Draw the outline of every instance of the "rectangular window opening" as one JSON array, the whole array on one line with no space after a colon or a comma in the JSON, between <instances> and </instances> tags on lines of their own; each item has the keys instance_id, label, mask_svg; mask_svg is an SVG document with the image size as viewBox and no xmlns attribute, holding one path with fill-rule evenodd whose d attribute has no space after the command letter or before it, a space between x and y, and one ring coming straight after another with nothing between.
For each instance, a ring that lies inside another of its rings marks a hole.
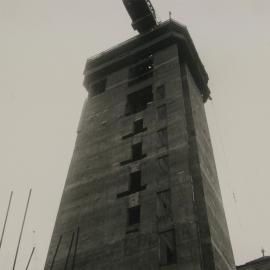
<instances>
[{"instance_id":1,"label":"rectangular window opening","mask_svg":"<svg viewBox=\"0 0 270 270\"><path fill-rule=\"evenodd\" d=\"M130 183L129 188L130 192L136 192L140 191L142 187L141 186L141 171L136 171L138 172L131 173L130 176Z\"/></svg>"},{"instance_id":2,"label":"rectangular window opening","mask_svg":"<svg viewBox=\"0 0 270 270\"><path fill-rule=\"evenodd\" d=\"M132 160L134 161L139 160L143 158L142 149L142 143L138 143L134 145L132 145Z\"/></svg>"},{"instance_id":3,"label":"rectangular window opening","mask_svg":"<svg viewBox=\"0 0 270 270\"><path fill-rule=\"evenodd\" d=\"M128 164L132 162L140 160L146 157L147 155L142 153L142 143L139 143L132 145L132 157L131 159L120 162L120 165L123 166Z\"/></svg>"},{"instance_id":4,"label":"rectangular window opening","mask_svg":"<svg viewBox=\"0 0 270 270\"><path fill-rule=\"evenodd\" d=\"M134 134L137 134L143 131L144 130L143 125L143 119L138 119L140 120L136 120L134 123Z\"/></svg>"},{"instance_id":5,"label":"rectangular window opening","mask_svg":"<svg viewBox=\"0 0 270 270\"><path fill-rule=\"evenodd\" d=\"M102 79L104 80L101 80L92 84L90 87L91 91L91 96L95 96L100 94L104 92L105 92L106 84L106 79Z\"/></svg>"},{"instance_id":6,"label":"rectangular window opening","mask_svg":"<svg viewBox=\"0 0 270 270\"><path fill-rule=\"evenodd\" d=\"M175 239L175 231L173 230L169 230L171 231L163 232L160 235L160 264L163 266L173 264L175 264L177 260L176 246Z\"/></svg>"},{"instance_id":7,"label":"rectangular window opening","mask_svg":"<svg viewBox=\"0 0 270 270\"><path fill-rule=\"evenodd\" d=\"M146 109L147 108L147 104L153 101L153 99L152 86L148 86L148 87L130 94L127 96L126 115L129 115L137 113L142 111Z\"/></svg>"},{"instance_id":8,"label":"rectangular window opening","mask_svg":"<svg viewBox=\"0 0 270 270\"><path fill-rule=\"evenodd\" d=\"M176 262L175 257L174 251L172 250L168 247L167 248L167 264L172 264Z\"/></svg>"},{"instance_id":9,"label":"rectangular window opening","mask_svg":"<svg viewBox=\"0 0 270 270\"><path fill-rule=\"evenodd\" d=\"M141 223L140 222L140 206L135 206L137 207L128 208L128 225L131 226L137 224Z\"/></svg>"}]
</instances>

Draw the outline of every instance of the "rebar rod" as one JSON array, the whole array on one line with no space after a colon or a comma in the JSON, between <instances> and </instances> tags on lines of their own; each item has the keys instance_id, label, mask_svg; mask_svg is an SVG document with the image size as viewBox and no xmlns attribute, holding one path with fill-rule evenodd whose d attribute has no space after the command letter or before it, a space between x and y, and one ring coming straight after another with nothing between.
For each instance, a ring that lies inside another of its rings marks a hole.
<instances>
[{"instance_id":1,"label":"rebar rod","mask_svg":"<svg viewBox=\"0 0 270 270\"><path fill-rule=\"evenodd\" d=\"M28 261L28 263L26 267L26 270L28 270L28 268L32 259L35 249L35 247L33 247L30 257Z\"/></svg>"},{"instance_id":2,"label":"rebar rod","mask_svg":"<svg viewBox=\"0 0 270 270\"><path fill-rule=\"evenodd\" d=\"M73 243L74 239L74 231L72 234L71 242L70 243L68 252L65 264L64 270L67 270L69 259Z\"/></svg>"},{"instance_id":3,"label":"rebar rod","mask_svg":"<svg viewBox=\"0 0 270 270\"><path fill-rule=\"evenodd\" d=\"M53 269L54 263L59 249L62 239L62 235L61 235L58 241L57 245L53 258L52 263L50 269L51 270Z\"/></svg>"},{"instance_id":4,"label":"rebar rod","mask_svg":"<svg viewBox=\"0 0 270 270\"><path fill-rule=\"evenodd\" d=\"M13 195L13 191L12 190L10 196L7 210L5 219L3 228L1 236L0 245L0 250L3 242L3 241L6 228L6 226L7 222L10 209L12 199Z\"/></svg>"},{"instance_id":5,"label":"rebar rod","mask_svg":"<svg viewBox=\"0 0 270 270\"><path fill-rule=\"evenodd\" d=\"M20 246L22 236L25 223L27 213L29 205L32 189L30 189L28 198L25 211L22 225L19 238L16 251L15 257L13 265L13 268L12 269L14 270L16 265L18 254Z\"/></svg>"},{"instance_id":6,"label":"rebar rod","mask_svg":"<svg viewBox=\"0 0 270 270\"><path fill-rule=\"evenodd\" d=\"M71 270L74 270L75 268L76 259L77 253L78 244L79 236L80 229L78 226L77 231L75 243L75 247L73 257L72 266Z\"/></svg>"}]
</instances>

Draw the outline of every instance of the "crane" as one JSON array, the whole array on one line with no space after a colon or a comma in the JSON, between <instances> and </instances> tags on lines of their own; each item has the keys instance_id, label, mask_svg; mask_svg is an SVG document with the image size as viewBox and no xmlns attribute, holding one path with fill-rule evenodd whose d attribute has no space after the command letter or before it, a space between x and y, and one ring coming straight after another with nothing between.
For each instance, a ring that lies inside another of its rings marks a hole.
<instances>
[{"instance_id":1,"label":"crane","mask_svg":"<svg viewBox=\"0 0 270 270\"><path fill-rule=\"evenodd\" d=\"M132 20L132 25L133 29L138 31L141 34L145 33L149 31L157 26L157 21L156 14L154 8L151 3L150 0L122 0Z\"/></svg>"}]
</instances>

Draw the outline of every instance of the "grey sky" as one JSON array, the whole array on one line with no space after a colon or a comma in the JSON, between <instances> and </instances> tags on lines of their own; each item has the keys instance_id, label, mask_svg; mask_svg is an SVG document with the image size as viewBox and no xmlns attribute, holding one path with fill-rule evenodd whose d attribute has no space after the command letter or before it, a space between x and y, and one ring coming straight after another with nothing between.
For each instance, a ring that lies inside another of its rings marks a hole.
<instances>
[{"instance_id":1,"label":"grey sky","mask_svg":"<svg viewBox=\"0 0 270 270\"><path fill-rule=\"evenodd\" d=\"M10 214L5 240L0 251L0 269L11 269L29 187L34 189L18 261L17 269L24 269L33 245L38 247L30 269L42 270L75 141L77 124L86 93L82 86L84 64L87 58L135 35L130 25L130 20L120 0L99 1L95 0L0 0L0 120L1 124L0 145L0 230L2 227L10 190L14 190L14 199ZM187 25L210 78L209 85L212 91L213 102L209 102L206 106L222 191L236 262L240 264L260 256L261 245L265 247L266 253L270 254L269 173L270 127L269 86L270 38L269 30L270 20L270 0L165 0L151 0L161 20L168 19L168 11L171 10L175 19Z\"/></svg>"}]
</instances>

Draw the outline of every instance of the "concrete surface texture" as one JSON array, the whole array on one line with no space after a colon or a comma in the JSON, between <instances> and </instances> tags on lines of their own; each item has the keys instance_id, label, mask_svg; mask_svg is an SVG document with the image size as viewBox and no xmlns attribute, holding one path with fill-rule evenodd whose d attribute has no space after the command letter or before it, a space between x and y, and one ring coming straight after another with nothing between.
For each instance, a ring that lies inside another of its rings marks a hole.
<instances>
[{"instance_id":1,"label":"concrete surface texture","mask_svg":"<svg viewBox=\"0 0 270 270\"><path fill-rule=\"evenodd\" d=\"M218 269L222 270L235 269L235 265L221 196L204 106L210 94L207 84L208 78L191 39L185 27L173 21L167 21L151 32L136 37L87 61L84 84L89 94L83 109L78 129L78 135L48 254L45 270L53 269L134 270L140 269L189 270L201 269L210 270Z\"/></svg>"}]
</instances>

